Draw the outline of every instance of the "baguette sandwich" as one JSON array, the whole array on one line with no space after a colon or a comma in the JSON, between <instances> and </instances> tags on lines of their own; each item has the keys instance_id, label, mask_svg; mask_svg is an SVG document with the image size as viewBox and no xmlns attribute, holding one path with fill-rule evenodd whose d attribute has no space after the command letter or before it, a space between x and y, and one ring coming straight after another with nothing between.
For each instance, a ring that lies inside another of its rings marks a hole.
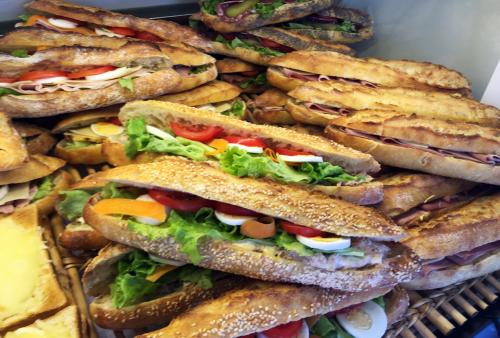
<instances>
[{"instance_id":1,"label":"baguette sandwich","mask_svg":"<svg viewBox=\"0 0 500 338\"><path fill-rule=\"evenodd\" d=\"M14 128L9 117L0 111L0 131L2 136L0 139L0 172L12 170L25 165L28 160L28 152L26 146L21 137L18 130Z\"/></svg>"},{"instance_id":2,"label":"baguette sandwich","mask_svg":"<svg viewBox=\"0 0 500 338\"><path fill-rule=\"evenodd\" d=\"M260 93L266 90L267 86L267 82L264 68L238 59L230 58L224 58L216 62L217 69L220 79L239 87L245 93Z\"/></svg>"},{"instance_id":3,"label":"baguette sandwich","mask_svg":"<svg viewBox=\"0 0 500 338\"><path fill-rule=\"evenodd\" d=\"M25 27L14 30L8 33L0 39L0 51L16 54L17 53L25 53L29 55L37 50L42 49L65 46L76 46L101 48L120 49L132 40L140 41L140 40L106 36L88 36L73 32L59 32L45 28L33 27ZM201 85L216 78L217 74L214 58L195 49L179 43L170 42L166 43L162 42L151 42L159 48L161 52L167 56L171 61L174 69L180 77L180 81L172 91L173 92L184 91Z\"/></svg>"},{"instance_id":4,"label":"baguette sandwich","mask_svg":"<svg viewBox=\"0 0 500 338\"><path fill-rule=\"evenodd\" d=\"M296 122L285 108L288 98L286 94L279 90L274 88L270 88L252 100L249 104L250 116L249 118L251 122L262 124L291 125L296 124Z\"/></svg>"},{"instance_id":5,"label":"baguette sandwich","mask_svg":"<svg viewBox=\"0 0 500 338\"><path fill-rule=\"evenodd\" d=\"M325 131L327 136L340 143L371 154L383 164L397 167L417 170L437 175L458 178L481 183L500 185L500 137L498 129L478 126L473 124L439 120L387 111L360 111L350 116L334 119Z\"/></svg>"},{"instance_id":6,"label":"baguette sandwich","mask_svg":"<svg viewBox=\"0 0 500 338\"><path fill-rule=\"evenodd\" d=\"M81 336L80 326L79 322L80 320L77 307L74 305L70 305L50 316L42 319L38 319L33 323L27 326L21 327L6 333L3 337L6 338L18 338L41 337L53 337L76 338L80 338Z\"/></svg>"},{"instance_id":7,"label":"baguette sandwich","mask_svg":"<svg viewBox=\"0 0 500 338\"><path fill-rule=\"evenodd\" d=\"M406 115L415 114L420 117L479 124L490 127L500 126L500 110L492 106L486 105L471 99L433 91L400 88L372 87L354 83L347 83L336 80L319 82L309 82L292 90L287 94L291 97L287 104L287 108L297 121L325 126L332 120L340 116L348 116L356 111L365 110L389 111L389 115L393 111Z\"/></svg>"},{"instance_id":8,"label":"baguette sandwich","mask_svg":"<svg viewBox=\"0 0 500 338\"><path fill-rule=\"evenodd\" d=\"M331 289L323 289L316 287L255 282L244 288L229 292L218 298L204 303L190 310L176 318L165 328L138 336L140 338L154 338L173 337L184 338L219 337L230 338L234 337L263 338L275 337L300 338L317 337L321 338L338 337L381 338L388 327L394 323L408 308L409 300L407 293L398 287L388 293L389 289L374 289L357 293L344 292Z\"/></svg>"},{"instance_id":9,"label":"baguette sandwich","mask_svg":"<svg viewBox=\"0 0 500 338\"><path fill-rule=\"evenodd\" d=\"M156 98L156 100L177 103L220 114L235 117L239 119L245 119L247 116L247 110L246 103L240 96L242 91L240 87L234 85L224 81L217 81L212 81L205 85L195 88L191 90L179 93L166 95Z\"/></svg>"},{"instance_id":10,"label":"baguette sandwich","mask_svg":"<svg viewBox=\"0 0 500 338\"><path fill-rule=\"evenodd\" d=\"M59 0L36 0L24 5L28 10L37 14L26 14L22 16L23 22L16 26L34 26L43 27L60 32L74 32L85 35L94 36L127 37L146 41L184 43L197 48L207 47L207 41L191 29L171 21L146 19L120 13L113 12L100 8L75 4Z\"/></svg>"},{"instance_id":11,"label":"baguette sandwich","mask_svg":"<svg viewBox=\"0 0 500 338\"><path fill-rule=\"evenodd\" d=\"M56 142L56 140L49 131L36 125L31 124L22 122L14 122L13 125L16 130L23 140L27 150L29 154L46 154L52 149ZM22 149L20 146L17 150Z\"/></svg>"},{"instance_id":12,"label":"baguette sandwich","mask_svg":"<svg viewBox=\"0 0 500 338\"><path fill-rule=\"evenodd\" d=\"M162 259L133 248L118 244L110 244L100 251L98 255L90 261L85 270L83 281L87 294L95 297L90 304L90 311L95 323L104 328L119 330L137 328L141 328L152 325L166 324L173 318L204 300L216 297L224 292L247 284L250 280L243 277L231 275L198 267L175 261Z\"/></svg>"},{"instance_id":13,"label":"baguette sandwich","mask_svg":"<svg viewBox=\"0 0 500 338\"><path fill-rule=\"evenodd\" d=\"M377 209L392 219L400 226L411 227L470 202L474 198L488 190L485 186L477 184L473 182L433 175L410 172L399 172L392 175L385 176L378 179L384 186L384 199L377 207Z\"/></svg>"},{"instance_id":14,"label":"baguette sandwich","mask_svg":"<svg viewBox=\"0 0 500 338\"><path fill-rule=\"evenodd\" d=\"M118 167L105 171L100 178L119 185L120 198L103 198L102 194L94 195L85 206L83 213L85 222L111 240L141 249L158 257L195 264L202 267L265 280L303 283L354 291L393 284L410 279L420 266L411 251L395 242L405 236L404 231L372 209L354 205L318 192L312 192L293 186L280 185L272 182L231 176L205 163L189 161L176 156L152 163Z\"/></svg>"},{"instance_id":15,"label":"baguette sandwich","mask_svg":"<svg viewBox=\"0 0 500 338\"><path fill-rule=\"evenodd\" d=\"M240 59L247 62L260 65L268 65L273 58L297 50L309 50L332 51L348 54L355 54L351 48L344 45L318 40L282 29L275 29L271 32L265 27L244 32L234 33L220 33L211 29L200 22L200 13L191 16L189 22L190 26L204 36L210 43L210 47L202 49L207 52L218 54Z\"/></svg>"},{"instance_id":16,"label":"baguette sandwich","mask_svg":"<svg viewBox=\"0 0 500 338\"><path fill-rule=\"evenodd\" d=\"M366 174L378 171L380 166L370 156L339 145L320 136L310 135L287 129L273 126L256 125L227 116L168 102L146 101L137 101L126 105L120 111L119 118L126 127L128 139L123 143L106 141L103 145L103 153L112 165L147 162L162 155L177 155L197 161L209 161L226 172L238 176L248 176L258 178L269 178L282 183L298 184L361 204L372 204L380 202L382 198L382 185L378 183L370 183L371 177Z\"/></svg>"},{"instance_id":17,"label":"baguette sandwich","mask_svg":"<svg viewBox=\"0 0 500 338\"><path fill-rule=\"evenodd\" d=\"M8 171L2 172L0 176L0 214L10 214L17 210L29 205L35 205L41 215L47 215L53 210L57 197L59 191L68 187L72 181L71 177L67 172L60 170L65 164L64 160L39 154L30 156L29 161L20 168Z\"/></svg>"},{"instance_id":18,"label":"baguette sandwich","mask_svg":"<svg viewBox=\"0 0 500 338\"><path fill-rule=\"evenodd\" d=\"M492 195L483 196L458 209L449 212L422 224L418 228L411 230L411 237L403 242L412 249L423 259L423 268L418 278L404 284L407 289L431 289L443 287L487 274L500 269L500 192Z\"/></svg>"},{"instance_id":19,"label":"baguette sandwich","mask_svg":"<svg viewBox=\"0 0 500 338\"><path fill-rule=\"evenodd\" d=\"M297 51L273 59L269 62L270 66L267 72L267 78L270 84L287 92L309 81L341 80L349 83L353 82L362 84L370 88L376 86L419 89L433 91L438 90L450 93L469 93L471 87L469 82L462 74L439 65L429 63L404 60L383 60L371 58L365 59L357 58L332 51L328 52L322 51Z\"/></svg>"},{"instance_id":20,"label":"baguette sandwich","mask_svg":"<svg viewBox=\"0 0 500 338\"><path fill-rule=\"evenodd\" d=\"M81 164L92 165L105 163L106 159L101 153L103 141L107 139L117 139L124 134L124 129L117 117L120 106L110 106L74 114L58 122L52 130L52 134L64 134L64 139L58 142L55 148L55 155L71 164Z\"/></svg>"},{"instance_id":21,"label":"baguette sandwich","mask_svg":"<svg viewBox=\"0 0 500 338\"><path fill-rule=\"evenodd\" d=\"M178 73L172 69L172 62L156 45L142 42L130 42L117 49L70 46L50 48L24 57L20 57L7 54L0 54L0 69L2 96L0 96L0 109L12 117L42 117L112 105L135 99L155 97L173 91L181 81Z\"/></svg>"},{"instance_id":22,"label":"baguette sandwich","mask_svg":"<svg viewBox=\"0 0 500 338\"><path fill-rule=\"evenodd\" d=\"M201 0L200 5L201 9L200 18L205 24L214 30L220 32L241 32L264 26L281 22L293 20L323 10L332 6L336 3L336 0L321 0L289 1L285 2L276 0L268 1L248 1L236 2L221 0Z\"/></svg>"},{"instance_id":23,"label":"baguette sandwich","mask_svg":"<svg viewBox=\"0 0 500 338\"><path fill-rule=\"evenodd\" d=\"M0 226L2 230L2 236L0 236L0 267L2 271L2 277L0 281L0 335L12 328L29 324L44 314L58 309L65 305L67 301L64 293L60 287L50 262L46 246L42 238L42 233L39 224L39 218L36 206L30 206L19 210L8 216L0 215Z\"/></svg>"}]
</instances>

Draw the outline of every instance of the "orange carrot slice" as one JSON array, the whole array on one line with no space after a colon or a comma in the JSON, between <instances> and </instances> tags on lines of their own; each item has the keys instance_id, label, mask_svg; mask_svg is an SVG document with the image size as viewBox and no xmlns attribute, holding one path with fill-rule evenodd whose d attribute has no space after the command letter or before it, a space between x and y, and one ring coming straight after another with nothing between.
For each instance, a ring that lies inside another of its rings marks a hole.
<instances>
[{"instance_id":1,"label":"orange carrot slice","mask_svg":"<svg viewBox=\"0 0 500 338\"><path fill-rule=\"evenodd\" d=\"M146 279L147 280L151 282L155 282L160 279L163 275L177 268L177 266L167 265L161 265L163 266L158 266L154 272L150 275L147 276Z\"/></svg>"},{"instance_id":2,"label":"orange carrot slice","mask_svg":"<svg viewBox=\"0 0 500 338\"><path fill-rule=\"evenodd\" d=\"M111 199L105 199L98 202L94 205L94 209L97 213L104 214L115 214L135 216L148 217L161 222L165 221L167 217L165 205L155 202L138 200L119 198L113 198Z\"/></svg>"},{"instance_id":3,"label":"orange carrot slice","mask_svg":"<svg viewBox=\"0 0 500 338\"><path fill-rule=\"evenodd\" d=\"M212 151L209 151L205 153L205 155L210 156L211 156L222 153L226 150L228 146L228 142L226 140L222 139L215 139L208 144L211 147L216 148Z\"/></svg>"}]
</instances>

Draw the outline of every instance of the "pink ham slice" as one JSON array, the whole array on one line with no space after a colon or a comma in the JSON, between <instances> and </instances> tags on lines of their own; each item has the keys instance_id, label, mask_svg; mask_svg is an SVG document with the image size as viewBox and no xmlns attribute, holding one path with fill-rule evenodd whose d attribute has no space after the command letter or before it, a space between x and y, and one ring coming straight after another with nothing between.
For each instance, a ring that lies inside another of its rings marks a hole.
<instances>
[{"instance_id":1,"label":"pink ham slice","mask_svg":"<svg viewBox=\"0 0 500 338\"><path fill-rule=\"evenodd\" d=\"M309 102L305 102L304 105L309 109L313 110L317 110L331 114L336 115L346 116L350 114L350 111L344 108L331 107L326 105Z\"/></svg>"},{"instance_id":2,"label":"pink ham slice","mask_svg":"<svg viewBox=\"0 0 500 338\"><path fill-rule=\"evenodd\" d=\"M451 261L459 265L466 265L471 263L482 256L491 252L499 248L500 248L500 240L495 242L489 243L481 246L469 251L460 252L460 253L447 257Z\"/></svg>"},{"instance_id":3,"label":"pink ham slice","mask_svg":"<svg viewBox=\"0 0 500 338\"><path fill-rule=\"evenodd\" d=\"M422 267L422 271L421 273L424 277L428 275L429 273L447 268L454 265L453 262L450 261L445 258L442 260L428 264L423 263Z\"/></svg>"}]
</instances>

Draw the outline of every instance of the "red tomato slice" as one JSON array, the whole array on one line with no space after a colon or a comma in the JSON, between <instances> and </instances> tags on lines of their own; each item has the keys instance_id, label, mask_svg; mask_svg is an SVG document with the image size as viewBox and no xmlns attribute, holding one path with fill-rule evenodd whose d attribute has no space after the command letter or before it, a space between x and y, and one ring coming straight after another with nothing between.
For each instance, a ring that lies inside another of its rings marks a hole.
<instances>
[{"instance_id":1,"label":"red tomato slice","mask_svg":"<svg viewBox=\"0 0 500 338\"><path fill-rule=\"evenodd\" d=\"M163 41L163 39L151 33L147 32L138 32L135 36L135 38L150 41L159 42Z\"/></svg>"},{"instance_id":2,"label":"red tomato slice","mask_svg":"<svg viewBox=\"0 0 500 338\"><path fill-rule=\"evenodd\" d=\"M311 153L303 151L298 151L285 148L276 148L275 151L278 154L289 156L306 155L315 155Z\"/></svg>"},{"instance_id":3,"label":"red tomato slice","mask_svg":"<svg viewBox=\"0 0 500 338\"><path fill-rule=\"evenodd\" d=\"M195 212L204 207L213 207L213 202L193 195L180 192L168 191L151 189L148 193L154 200L173 209L184 212Z\"/></svg>"},{"instance_id":4,"label":"red tomato slice","mask_svg":"<svg viewBox=\"0 0 500 338\"><path fill-rule=\"evenodd\" d=\"M226 214L238 216L253 216L258 217L260 214L254 211L236 206L229 204L228 204L221 202L216 202L215 205L215 210Z\"/></svg>"},{"instance_id":5,"label":"red tomato slice","mask_svg":"<svg viewBox=\"0 0 500 338\"><path fill-rule=\"evenodd\" d=\"M109 27L109 31L110 30L115 33L118 34L126 36L135 36L136 34L137 33L133 30L129 28L123 27Z\"/></svg>"},{"instance_id":6,"label":"red tomato slice","mask_svg":"<svg viewBox=\"0 0 500 338\"><path fill-rule=\"evenodd\" d=\"M116 117L111 119L110 118L109 122L116 125L121 126L123 125L121 121L120 122L119 118Z\"/></svg>"},{"instance_id":7,"label":"red tomato slice","mask_svg":"<svg viewBox=\"0 0 500 338\"><path fill-rule=\"evenodd\" d=\"M262 332L263 334L269 338L291 338L296 336L301 328L303 324L303 320L299 320L297 321L291 322L286 324L280 325L271 329Z\"/></svg>"},{"instance_id":8,"label":"red tomato slice","mask_svg":"<svg viewBox=\"0 0 500 338\"><path fill-rule=\"evenodd\" d=\"M0 83L12 83L16 81L16 79L14 78L4 77L0 77Z\"/></svg>"},{"instance_id":9,"label":"red tomato slice","mask_svg":"<svg viewBox=\"0 0 500 338\"><path fill-rule=\"evenodd\" d=\"M223 130L223 128L216 126L192 125L185 125L175 122L171 122L170 126L173 132L178 136L183 137L187 139L202 142L207 142L212 140L220 134Z\"/></svg>"},{"instance_id":10,"label":"red tomato slice","mask_svg":"<svg viewBox=\"0 0 500 338\"><path fill-rule=\"evenodd\" d=\"M292 234L299 235L306 237L316 237L325 235L326 233L322 231L307 227L299 225L286 221L281 221L281 227L287 232Z\"/></svg>"},{"instance_id":11,"label":"red tomato slice","mask_svg":"<svg viewBox=\"0 0 500 338\"><path fill-rule=\"evenodd\" d=\"M263 148L267 147L266 143L262 140L258 138L253 138L234 136L228 136L224 138L228 143L238 144L250 147L259 147Z\"/></svg>"},{"instance_id":12,"label":"red tomato slice","mask_svg":"<svg viewBox=\"0 0 500 338\"><path fill-rule=\"evenodd\" d=\"M96 75L111 71L118 68L110 65L106 66L103 66L99 67L82 69L78 71L73 72L68 75L68 78L73 79L83 78L87 76Z\"/></svg>"},{"instance_id":13,"label":"red tomato slice","mask_svg":"<svg viewBox=\"0 0 500 338\"><path fill-rule=\"evenodd\" d=\"M247 77L254 77L258 75L259 73L259 71L255 71L257 70L253 71L249 71L241 72L240 74Z\"/></svg>"},{"instance_id":14,"label":"red tomato slice","mask_svg":"<svg viewBox=\"0 0 500 338\"><path fill-rule=\"evenodd\" d=\"M263 38L259 38L261 44L266 47L271 49L276 50L287 53L290 52L294 51L294 49L284 45L278 43L268 39Z\"/></svg>"},{"instance_id":15,"label":"red tomato slice","mask_svg":"<svg viewBox=\"0 0 500 338\"><path fill-rule=\"evenodd\" d=\"M67 76L68 72L60 71L38 70L40 71L30 71L25 73L20 76L19 81L27 81L36 80L54 77Z\"/></svg>"}]
</instances>

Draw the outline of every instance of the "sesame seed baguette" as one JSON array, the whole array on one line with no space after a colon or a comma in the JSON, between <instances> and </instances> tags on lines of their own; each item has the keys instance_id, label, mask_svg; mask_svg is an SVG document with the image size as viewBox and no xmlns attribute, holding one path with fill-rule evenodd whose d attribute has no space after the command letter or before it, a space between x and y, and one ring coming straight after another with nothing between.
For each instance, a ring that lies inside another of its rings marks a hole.
<instances>
[{"instance_id":1,"label":"sesame seed baguette","mask_svg":"<svg viewBox=\"0 0 500 338\"><path fill-rule=\"evenodd\" d=\"M172 102L192 106L196 106L227 101L237 98L241 92L240 88L227 82L215 80L208 83L202 86L186 91L174 94L170 94L159 97L155 100Z\"/></svg>"},{"instance_id":2,"label":"sesame seed baguette","mask_svg":"<svg viewBox=\"0 0 500 338\"><path fill-rule=\"evenodd\" d=\"M169 128L172 120L195 124L213 125L222 127L226 133L237 135L260 138L272 145L290 146L294 148L311 152L318 155L323 156L324 160L341 166L351 173L377 172L380 168L379 164L370 156L340 145L321 137L297 132L289 129L266 125L257 125L212 112L205 111L179 104L169 102L147 101L137 101L128 103L120 110L119 117L122 122L142 116L148 124L161 128Z\"/></svg>"},{"instance_id":3,"label":"sesame seed baguette","mask_svg":"<svg viewBox=\"0 0 500 338\"><path fill-rule=\"evenodd\" d=\"M166 337L189 338L216 337L227 338L238 337L263 331L279 325L342 309L352 305L362 303L387 293L390 289L372 289L367 291L356 293L338 291L309 286L256 282L243 289L229 292L215 300L206 302L177 317L165 328L138 336L138 338L162 338Z\"/></svg>"},{"instance_id":4,"label":"sesame seed baguette","mask_svg":"<svg viewBox=\"0 0 500 338\"><path fill-rule=\"evenodd\" d=\"M0 111L0 133L2 136L0 139L0 172L16 169L24 165L28 160L28 153L25 145L18 131L13 126L8 116Z\"/></svg>"}]
</instances>

